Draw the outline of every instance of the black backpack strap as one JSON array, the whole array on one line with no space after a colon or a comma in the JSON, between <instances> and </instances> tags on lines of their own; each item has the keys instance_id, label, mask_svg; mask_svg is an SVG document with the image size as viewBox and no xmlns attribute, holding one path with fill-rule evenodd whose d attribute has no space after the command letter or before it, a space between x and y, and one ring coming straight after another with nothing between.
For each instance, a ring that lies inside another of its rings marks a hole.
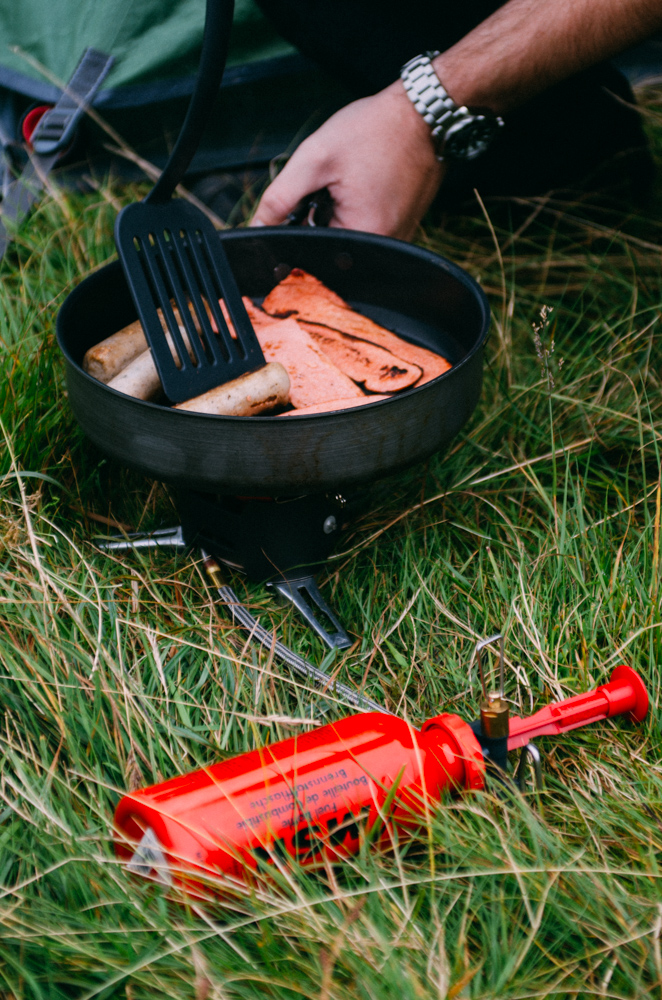
<instances>
[{"instance_id":1,"label":"black backpack strap","mask_svg":"<svg viewBox=\"0 0 662 1000\"><path fill-rule=\"evenodd\" d=\"M114 61L113 57L93 48L88 48L83 55L60 100L40 120L31 138L32 147L38 156L48 156L65 151L73 140L77 124L90 105L96 93L112 67Z\"/></svg>"},{"instance_id":2,"label":"black backpack strap","mask_svg":"<svg viewBox=\"0 0 662 1000\"><path fill-rule=\"evenodd\" d=\"M15 234L16 229L40 195L50 171L72 143L79 120L89 108L96 93L113 65L114 58L93 48L87 48L57 104L46 112L40 120L31 138L32 153L20 176L7 186L0 208L0 260L13 237L8 230Z\"/></svg>"}]
</instances>

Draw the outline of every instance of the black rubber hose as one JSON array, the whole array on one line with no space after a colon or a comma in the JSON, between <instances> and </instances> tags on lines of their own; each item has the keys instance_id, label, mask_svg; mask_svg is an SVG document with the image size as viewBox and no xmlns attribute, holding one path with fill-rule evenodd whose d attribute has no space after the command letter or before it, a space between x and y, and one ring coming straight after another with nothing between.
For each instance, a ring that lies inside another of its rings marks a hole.
<instances>
[{"instance_id":1,"label":"black rubber hose","mask_svg":"<svg viewBox=\"0 0 662 1000\"><path fill-rule=\"evenodd\" d=\"M154 204L167 202L177 186L183 179L197 149L221 83L227 57L234 10L234 0L207 0L205 24L199 68L195 88L190 101L185 119L174 148L159 179L143 201Z\"/></svg>"}]
</instances>

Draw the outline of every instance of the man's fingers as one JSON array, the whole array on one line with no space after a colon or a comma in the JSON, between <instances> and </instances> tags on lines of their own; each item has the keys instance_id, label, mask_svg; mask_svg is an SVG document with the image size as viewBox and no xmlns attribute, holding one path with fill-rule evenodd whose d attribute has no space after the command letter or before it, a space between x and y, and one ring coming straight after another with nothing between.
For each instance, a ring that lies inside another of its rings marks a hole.
<instances>
[{"instance_id":1,"label":"man's fingers","mask_svg":"<svg viewBox=\"0 0 662 1000\"><path fill-rule=\"evenodd\" d=\"M283 224L305 196L325 186L327 181L318 164L307 159L304 142L297 150L293 156L263 194L251 224L272 226Z\"/></svg>"},{"instance_id":2,"label":"man's fingers","mask_svg":"<svg viewBox=\"0 0 662 1000\"><path fill-rule=\"evenodd\" d=\"M251 226L275 226L283 223L295 206L296 202L291 205L289 201L283 198L276 192L272 191L275 182L272 183L263 194L257 209L250 223Z\"/></svg>"}]
</instances>

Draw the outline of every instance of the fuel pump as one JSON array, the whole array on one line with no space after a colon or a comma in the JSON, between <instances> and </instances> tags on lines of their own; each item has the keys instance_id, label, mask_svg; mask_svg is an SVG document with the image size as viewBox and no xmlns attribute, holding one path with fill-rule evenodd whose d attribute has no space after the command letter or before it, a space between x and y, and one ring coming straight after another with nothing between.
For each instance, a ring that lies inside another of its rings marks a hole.
<instances>
[{"instance_id":1,"label":"fuel pump","mask_svg":"<svg viewBox=\"0 0 662 1000\"><path fill-rule=\"evenodd\" d=\"M427 720L418 731L405 719L378 711L354 714L324 726L123 796L115 812L116 848L130 872L182 888L195 895L226 882L245 880L258 870L293 858L303 865L314 865L326 860L334 862L357 852L364 832L377 831L374 838L387 844L394 825L400 835L413 835L448 791L452 794L484 788L487 773L505 779L509 751L524 750L517 771L521 778L528 757L533 760L540 781L540 757L531 739L543 735L556 735L624 713L637 723L647 715L649 697L640 675L624 664L616 667L608 682L591 691L551 704L526 718L510 714L503 683L503 638L497 635L479 643L476 652L482 685L480 719L470 725L456 714L444 713ZM485 644L500 640L500 685L497 692L487 692L480 656Z\"/></svg>"}]
</instances>

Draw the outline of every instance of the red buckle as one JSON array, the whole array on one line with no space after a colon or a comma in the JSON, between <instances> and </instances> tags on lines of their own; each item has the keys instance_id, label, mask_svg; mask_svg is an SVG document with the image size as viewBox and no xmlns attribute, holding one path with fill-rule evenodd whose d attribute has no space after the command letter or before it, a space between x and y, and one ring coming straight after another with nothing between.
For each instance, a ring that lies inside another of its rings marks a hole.
<instances>
[{"instance_id":1,"label":"red buckle","mask_svg":"<svg viewBox=\"0 0 662 1000\"><path fill-rule=\"evenodd\" d=\"M24 141L31 146L31 139L41 118L54 106L52 105L40 105L30 109L25 115L21 123L21 129Z\"/></svg>"}]
</instances>

